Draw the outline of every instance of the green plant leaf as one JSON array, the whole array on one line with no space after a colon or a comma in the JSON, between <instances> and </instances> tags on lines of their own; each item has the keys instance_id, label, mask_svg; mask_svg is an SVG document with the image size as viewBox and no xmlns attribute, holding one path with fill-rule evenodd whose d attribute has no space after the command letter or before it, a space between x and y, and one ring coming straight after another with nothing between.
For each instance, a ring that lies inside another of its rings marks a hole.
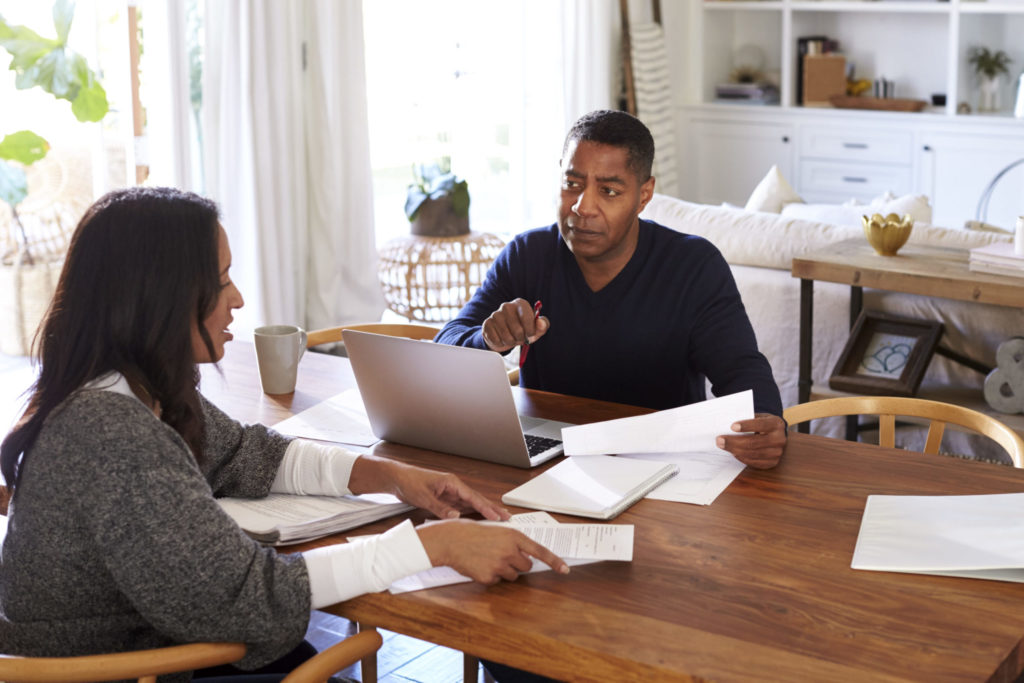
<instances>
[{"instance_id":1,"label":"green plant leaf","mask_svg":"<svg viewBox=\"0 0 1024 683\"><path fill-rule=\"evenodd\" d=\"M15 82L20 89L38 86L60 99L73 100L77 95L81 85L74 71L73 62L68 60L62 48L52 51L39 60L31 67L19 75Z\"/></svg>"},{"instance_id":2,"label":"green plant leaf","mask_svg":"<svg viewBox=\"0 0 1024 683\"><path fill-rule=\"evenodd\" d=\"M407 191L407 198L404 209L407 217L410 222L414 220L417 213L422 205L429 196L417 185L410 185Z\"/></svg>"},{"instance_id":3,"label":"green plant leaf","mask_svg":"<svg viewBox=\"0 0 1024 683\"><path fill-rule=\"evenodd\" d=\"M16 206L27 196L27 180L23 170L5 162L0 162L0 198L11 206L12 208Z\"/></svg>"},{"instance_id":4,"label":"green plant leaf","mask_svg":"<svg viewBox=\"0 0 1024 683\"><path fill-rule=\"evenodd\" d=\"M456 215L462 217L468 215L470 203L470 196L468 190L468 182L464 180L455 184L451 196L452 206Z\"/></svg>"},{"instance_id":5,"label":"green plant leaf","mask_svg":"<svg viewBox=\"0 0 1024 683\"><path fill-rule=\"evenodd\" d=\"M27 27L21 26L9 26L5 23L0 31L0 46L7 50L12 56L12 60L9 66L10 69L19 72L30 67L39 59L52 50L61 47L60 43L54 40L43 38Z\"/></svg>"},{"instance_id":6,"label":"green plant leaf","mask_svg":"<svg viewBox=\"0 0 1024 683\"><path fill-rule=\"evenodd\" d=\"M17 161L25 165L29 165L45 157L50 147L49 143L42 137L28 130L23 130L7 135L0 143L0 158Z\"/></svg>"},{"instance_id":7,"label":"green plant leaf","mask_svg":"<svg viewBox=\"0 0 1024 683\"><path fill-rule=\"evenodd\" d=\"M101 121L109 110L109 106L104 89L97 82L89 86L81 88L72 103L72 112L79 121L88 122Z\"/></svg>"},{"instance_id":8,"label":"green plant leaf","mask_svg":"<svg viewBox=\"0 0 1024 683\"><path fill-rule=\"evenodd\" d=\"M56 0L52 10L54 25L56 29L58 40L62 45L66 44L73 18L75 6L73 1L68 0Z\"/></svg>"}]
</instances>

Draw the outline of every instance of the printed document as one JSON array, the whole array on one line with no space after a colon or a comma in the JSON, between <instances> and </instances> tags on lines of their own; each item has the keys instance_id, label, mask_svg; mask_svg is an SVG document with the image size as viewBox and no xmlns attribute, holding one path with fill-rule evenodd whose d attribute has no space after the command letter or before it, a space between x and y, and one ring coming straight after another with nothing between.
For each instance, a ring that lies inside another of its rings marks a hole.
<instances>
[{"instance_id":1,"label":"printed document","mask_svg":"<svg viewBox=\"0 0 1024 683\"><path fill-rule=\"evenodd\" d=\"M893 496L873 495L868 497L851 564L853 569L930 574L1024 582L1024 493L946 496Z\"/></svg>"},{"instance_id":2,"label":"printed document","mask_svg":"<svg viewBox=\"0 0 1024 683\"><path fill-rule=\"evenodd\" d=\"M285 435L359 446L370 446L380 440L373 434L359 391L353 388L336 395L273 426L274 430Z\"/></svg>"},{"instance_id":3,"label":"printed document","mask_svg":"<svg viewBox=\"0 0 1024 683\"><path fill-rule=\"evenodd\" d=\"M705 505L712 503L743 469L744 465L726 451L717 447L715 440L719 435L732 433L731 424L754 417L753 392L749 390L697 403L645 415L565 428L561 431L566 455L616 454L625 457L677 464L679 473L646 495L647 498Z\"/></svg>"},{"instance_id":4,"label":"printed document","mask_svg":"<svg viewBox=\"0 0 1024 683\"><path fill-rule=\"evenodd\" d=\"M532 512L513 516L508 522L480 522L487 524L497 524L513 526L535 541L544 545L557 554L571 566L587 564L602 560L632 561L634 525L584 524L560 524L547 512ZM459 583L468 583L472 580L449 567L436 567L396 581L388 589L394 594ZM532 573L551 570L544 562L534 560L533 567L526 573Z\"/></svg>"}]
</instances>

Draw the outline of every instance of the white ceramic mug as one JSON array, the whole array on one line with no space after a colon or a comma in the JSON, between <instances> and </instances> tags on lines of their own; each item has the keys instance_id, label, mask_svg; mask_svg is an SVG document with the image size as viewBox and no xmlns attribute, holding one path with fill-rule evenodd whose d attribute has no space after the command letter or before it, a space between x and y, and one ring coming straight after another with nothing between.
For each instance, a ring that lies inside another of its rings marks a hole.
<instances>
[{"instance_id":1,"label":"white ceramic mug","mask_svg":"<svg viewBox=\"0 0 1024 683\"><path fill-rule=\"evenodd\" d=\"M298 363L306 349L307 333L302 328L292 325L270 325L257 328L253 333L260 379L263 391L268 394L286 394L295 391Z\"/></svg>"}]
</instances>

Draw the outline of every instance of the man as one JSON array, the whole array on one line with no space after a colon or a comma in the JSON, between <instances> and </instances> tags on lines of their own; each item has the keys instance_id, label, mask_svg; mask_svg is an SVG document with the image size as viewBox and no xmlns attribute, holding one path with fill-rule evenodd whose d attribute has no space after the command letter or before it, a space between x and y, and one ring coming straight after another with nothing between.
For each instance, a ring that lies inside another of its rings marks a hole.
<instances>
[{"instance_id":1,"label":"man","mask_svg":"<svg viewBox=\"0 0 1024 683\"><path fill-rule=\"evenodd\" d=\"M753 389L756 417L733 424L734 434L719 436L718 444L748 466L767 469L778 464L786 439L780 396L767 360L758 352L754 335L727 263L712 243L638 218L653 194L655 180L651 173L655 145L648 129L638 119L619 111L596 111L579 118L567 135L561 159L562 185L557 225L521 233L501 252L475 296L435 338L439 342L507 352L519 344L527 355L519 379L524 387L662 409L705 400L705 377L717 396ZM543 315L535 315L535 302L541 302Z\"/></svg>"}]
</instances>

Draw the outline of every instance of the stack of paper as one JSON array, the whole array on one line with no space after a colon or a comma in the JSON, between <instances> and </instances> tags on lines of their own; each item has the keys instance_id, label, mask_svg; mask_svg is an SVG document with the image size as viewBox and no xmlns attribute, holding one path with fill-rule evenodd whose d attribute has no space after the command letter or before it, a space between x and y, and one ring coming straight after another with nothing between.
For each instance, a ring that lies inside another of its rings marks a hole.
<instances>
[{"instance_id":1,"label":"stack of paper","mask_svg":"<svg viewBox=\"0 0 1024 683\"><path fill-rule=\"evenodd\" d=\"M1024 582L1024 493L1006 494L949 496L868 496L851 565L854 569L943 575Z\"/></svg>"},{"instance_id":2,"label":"stack of paper","mask_svg":"<svg viewBox=\"0 0 1024 683\"><path fill-rule=\"evenodd\" d=\"M334 497L328 496L308 496L284 494L271 494L261 499L224 498L217 499L221 506L249 536L263 543L282 545L310 540L351 529L410 510L412 507L387 494L369 494Z\"/></svg>"},{"instance_id":3,"label":"stack of paper","mask_svg":"<svg viewBox=\"0 0 1024 683\"><path fill-rule=\"evenodd\" d=\"M1024 256L1015 254L1013 243L995 243L970 250L969 261L969 270L976 272L981 272L1014 277L1024 277Z\"/></svg>"},{"instance_id":4,"label":"stack of paper","mask_svg":"<svg viewBox=\"0 0 1024 683\"><path fill-rule=\"evenodd\" d=\"M678 471L678 466L672 463L617 458L612 456L596 455L571 457L503 495L502 500L505 504L602 519L612 519Z\"/></svg>"},{"instance_id":5,"label":"stack of paper","mask_svg":"<svg viewBox=\"0 0 1024 683\"><path fill-rule=\"evenodd\" d=\"M753 393L748 390L689 405L631 418L623 418L562 429L565 453L571 456L615 453L619 456L675 464L679 469L678 474L649 492L646 498L703 505L710 505L746 467L728 452L717 447L716 440L719 435L732 433L732 423L754 418Z\"/></svg>"}]
</instances>

